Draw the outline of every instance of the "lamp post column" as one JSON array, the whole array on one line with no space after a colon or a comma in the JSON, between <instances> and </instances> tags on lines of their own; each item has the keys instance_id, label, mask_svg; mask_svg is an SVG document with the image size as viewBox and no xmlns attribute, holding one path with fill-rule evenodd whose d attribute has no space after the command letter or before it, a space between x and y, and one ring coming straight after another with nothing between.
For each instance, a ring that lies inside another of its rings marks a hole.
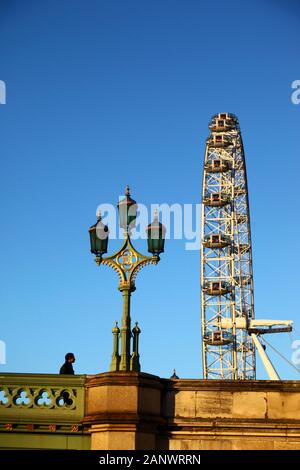
<instances>
[{"instance_id":1,"label":"lamp post column","mask_svg":"<svg viewBox=\"0 0 300 470\"><path fill-rule=\"evenodd\" d=\"M122 286L119 288L122 293L123 299L123 312L122 316L121 337L121 356L120 361L119 370L128 371L130 370L130 360L131 356L130 351L131 327L130 306L131 288L128 286Z\"/></svg>"}]
</instances>

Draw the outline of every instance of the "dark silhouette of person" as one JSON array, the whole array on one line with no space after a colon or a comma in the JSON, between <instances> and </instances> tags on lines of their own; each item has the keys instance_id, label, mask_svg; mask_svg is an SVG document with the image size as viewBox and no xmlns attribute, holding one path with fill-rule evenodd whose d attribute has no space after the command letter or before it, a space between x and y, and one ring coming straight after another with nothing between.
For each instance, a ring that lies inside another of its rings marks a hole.
<instances>
[{"instance_id":1,"label":"dark silhouette of person","mask_svg":"<svg viewBox=\"0 0 300 470\"><path fill-rule=\"evenodd\" d=\"M62 374L74 375L74 370L72 365L75 361L75 357L73 353L67 353L65 356L65 363L61 366L60 371L59 373Z\"/></svg>"}]
</instances>

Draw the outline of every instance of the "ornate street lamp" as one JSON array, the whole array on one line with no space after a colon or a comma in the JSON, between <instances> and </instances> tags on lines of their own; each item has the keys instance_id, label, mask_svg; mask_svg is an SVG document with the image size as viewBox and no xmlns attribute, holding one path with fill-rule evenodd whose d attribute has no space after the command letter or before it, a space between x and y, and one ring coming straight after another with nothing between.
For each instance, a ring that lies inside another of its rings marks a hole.
<instances>
[{"instance_id":1,"label":"ornate street lamp","mask_svg":"<svg viewBox=\"0 0 300 470\"><path fill-rule=\"evenodd\" d=\"M163 224L158 221L158 213L156 210L154 214L154 219L152 223L148 225L146 230L147 234L148 248L148 252L152 253L155 256L159 256L160 253L164 252L164 247L166 230Z\"/></svg>"},{"instance_id":2,"label":"ornate street lamp","mask_svg":"<svg viewBox=\"0 0 300 470\"><path fill-rule=\"evenodd\" d=\"M100 266L101 264L109 266L116 271L119 277L119 289L122 293L123 299L123 309L121 330L119 329L117 321L112 331L113 335L113 348L112 359L110 367L110 371L140 371L139 350L139 335L141 331L137 322L131 332L130 299L131 293L135 291L135 280L140 269L147 265L158 263L160 259L159 255L164 251L164 245L166 230L164 226L158 221L158 212L155 213L153 222L149 224L146 230L147 234L148 250L153 256L146 256L138 252L133 246L130 238L131 232L135 225L137 210L137 203L130 196L130 191L127 185L125 192L125 198L118 203L119 219L119 226L124 229L124 242L119 251L111 256L103 258L103 254L107 253L108 239L109 232L108 227L103 224L101 220L101 214L99 214L97 223L89 228L91 248L91 252L95 255L95 262ZM119 337L121 337L121 354L119 354ZM133 336L133 345L131 353L131 339Z\"/></svg>"},{"instance_id":3,"label":"ornate street lamp","mask_svg":"<svg viewBox=\"0 0 300 470\"><path fill-rule=\"evenodd\" d=\"M109 232L108 227L103 224L101 214L99 211L97 223L90 227L89 232L90 236L91 252L101 259L103 254L107 253L108 240Z\"/></svg>"}]
</instances>

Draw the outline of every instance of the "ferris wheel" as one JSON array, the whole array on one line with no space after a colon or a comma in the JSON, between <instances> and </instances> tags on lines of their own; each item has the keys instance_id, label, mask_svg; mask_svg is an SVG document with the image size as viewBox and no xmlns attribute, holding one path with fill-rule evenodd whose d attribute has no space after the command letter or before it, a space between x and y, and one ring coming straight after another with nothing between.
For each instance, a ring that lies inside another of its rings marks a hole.
<instances>
[{"instance_id":1,"label":"ferris wheel","mask_svg":"<svg viewBox=\"0 0 300 470\"><path fill-rule=\"evenodd\" d=\"M202 349L203 373L205 379L256 379L255 350L259 352L270 378L275 379L279 378L259 339L261 334L288 331L292 330L292 321L268 320L255 320L254 307L251 233L246 168L243 144L238 119L234 114L221 113L214 116L209 124L210 134L206 142L203 179L202 204L201 280Z\"/></svg>"}]
</instances>

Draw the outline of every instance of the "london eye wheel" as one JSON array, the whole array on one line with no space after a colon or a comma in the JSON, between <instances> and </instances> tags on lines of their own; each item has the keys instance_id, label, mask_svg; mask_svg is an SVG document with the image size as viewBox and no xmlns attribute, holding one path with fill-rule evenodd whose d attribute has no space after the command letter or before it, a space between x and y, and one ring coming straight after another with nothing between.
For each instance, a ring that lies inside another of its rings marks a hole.
<instances>
[{"instance_id":1,"label":"london eye wheel","mask_svg":"<svg viewBox=\"0 0 300 470\"><path fill-rule=\"evenodd\" d=\"M209 124L210 132L206 145L203 180L202 207L201 275L202 351L204 379L255 379L255 348L247 327L254 318L252 254L248 194L244 149L238 119L234 114L221 113L214 116ZM244 327L236 328L242 322Z\"/></svg>"}]
</instances>

